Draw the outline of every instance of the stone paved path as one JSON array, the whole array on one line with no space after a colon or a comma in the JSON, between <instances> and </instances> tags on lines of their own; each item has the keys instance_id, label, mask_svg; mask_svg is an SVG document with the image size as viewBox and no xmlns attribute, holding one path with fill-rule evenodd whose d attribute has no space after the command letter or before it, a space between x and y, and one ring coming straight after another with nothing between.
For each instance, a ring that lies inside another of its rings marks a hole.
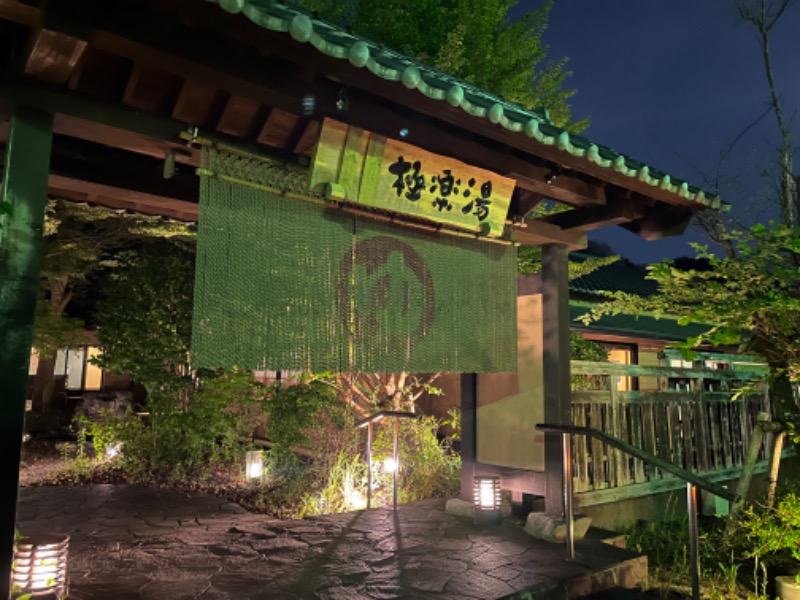
<instances>
[{"instance_id":1,"label":"stone paved path","mask_svg":"<svg viewBox=\"0 0 800 600\"><path fill-rule=\"evenodd\" d=\"M255 514L211 496L124 485L96 485L90 486L26 488L21 490L17 526L23 534L46 531L70 534L69 576L71 600L289 599L372 600L396 598L457 600L497 598L531 588L545 589L558 587L557 581L586 575L586 568L564 561L564 547L533 539L512 523L490 529L477 529L471 522L444 513L444 501L429 501L401 506L396 514L389 508L283 522Z\"/></svg>"}]
</instances>

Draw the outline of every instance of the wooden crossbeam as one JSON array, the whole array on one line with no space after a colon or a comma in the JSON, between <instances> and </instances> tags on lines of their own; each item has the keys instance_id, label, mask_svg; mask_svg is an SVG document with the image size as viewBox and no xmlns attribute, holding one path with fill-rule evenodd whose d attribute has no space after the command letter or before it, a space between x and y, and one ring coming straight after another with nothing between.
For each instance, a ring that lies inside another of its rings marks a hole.
<instances>
[{"instance_id":1,"label":"wooden crossbeam","mask_svg":"<svg viewBox=\"0 0 800 600\"><path fill-rule=\"evenodd\" d=\"M645 206L631 198L616 200L604 206L576 208L568 211L551 215L540 219L545 222L556 225L566 230L589 231L633 221L642 218L645 214Z\"/></svg>"},{"instance_id":2,"label":"wooden crossbeam","mask_svg":"<svg viewBox=\"0 0 800 600\"><path fill-rule=\"evenodd\" d=\"M516 241L524 245L533 245L558 244L567 246L571 250L578 250L585 249L588 245L587 237L583 232L577 231L566 231L555 225L541 221L532 219L525 219L523 223L523 228L516 230L515 235Z\"/></svg>"},{"instance_id":3,"label":"wooden crossbeam","mask_svg":"<svg viewBox=\"0 0 800 600\"><path fill-rule=\"evenodd\" d=\"M0 0L0 19L5 19L14 22L29 26L36 26L42 19L41 9L36 6L32 6L28 3L24 3L19 0Z\"/></svg>"},{"instance_id":4,"label":"wooden crossbeam","mask_svg":"<svg viewBox=\"0 0 800 600\"><path fill-rule=\"evenodd\" d=\"M629 223L623 223L621 226L647 240L655 240L680 235L686 230L694 214L692 210L678 206L671 206L660 203L652 207L643 218L635 220Z\"/></svg>"},{"instance_id":5,"label":"wooden crossbeam","mask_svg":"<svg viewBox=\"0 0 800 600\"><path fill-rule=\"evenodd\" d=\"M72 200L93 203L112 208L153 215L160 215L187 222L195 222L198 218L198 204L158 195L144 193L117 187L99 184L64 176L51 174L48 180L50 194L59 197L65 197Z\"/></svg>"}]
</instances>

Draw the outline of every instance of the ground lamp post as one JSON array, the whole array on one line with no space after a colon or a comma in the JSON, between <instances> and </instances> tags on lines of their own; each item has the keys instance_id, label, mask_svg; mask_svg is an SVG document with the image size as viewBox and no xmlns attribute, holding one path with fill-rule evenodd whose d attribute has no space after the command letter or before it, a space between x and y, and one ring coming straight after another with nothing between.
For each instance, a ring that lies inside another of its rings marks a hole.
<instances>
[{"instance_id":1,"label":"ground lamp post","mask_svg":"<svg viewBox=\"0 0 800 600\"><path fill-rule=\"evenodd\" d=\"M398 453L399 435L399 419L404 418L414 418L417 416L413 413L390 411L381 411L356 423L357 428L367 427L367 462L368 466L367 479L367 509L371 508L372 492L372 454L373 432L373 424L387 417L394 417L394 426L393 453L391 458L384 461L384 470L392 473L393 479L393 507L396 511L397 505L397 483L399 467L399 457Z\"/></svg>"},{"instance_id":2,"label":"ground lamp post","mask_svg":"<svg viewBox=\"0 0 800 600\"><path fill-rule=\"evenodd\" d=\"M259 449L254 451L248 451L246 454L246 477L249 483L256 480L261 481L263 474L263 454Z\"/></svg>"},{"instance_id":3,"label":"ground lamp post","mask_svg":"<svg viewBox=\"0 0 800 600\"><path fill-rule=\"evenodd\" d=\"M476 525L498 525L502 522L501 501L500 478L495 476L474 476L473 482L474 521Z\"/></svg>"},{"instance_id":4,"label":"ground lamp post","mask_svg":"<svg viewBox=\"0 0 800 600\"><path fill-rule=\"evenodd\" d=\"M69 536L55 534L41 534L24 538L15 544L14 559L12 571L12 584L15 594L28 595L32 598L62 598L67 596L67 581L66 572Z\"/></svg>"}]
</instances>

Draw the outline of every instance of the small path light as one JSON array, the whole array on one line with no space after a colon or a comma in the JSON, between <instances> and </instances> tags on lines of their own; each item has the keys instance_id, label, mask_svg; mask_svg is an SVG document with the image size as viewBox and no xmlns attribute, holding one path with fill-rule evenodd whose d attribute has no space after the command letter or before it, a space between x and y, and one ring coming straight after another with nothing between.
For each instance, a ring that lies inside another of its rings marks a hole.
<instances>
[{"instance_id":1,"label":"small path light","mask_svg":"<svg viewBox=\"0 0 800 600\"><path fill-rule=\"evenodd\" d=\"M473 481L474 518L476 525L498 525L502 522L501 503L500 478L495 476L474 476Z\"/></svg>"},{"instance_id":2,"label":"small path light","mask_svg":"<svg viewBox=\"0 0 800 600\"><path fill-rule=\"evenodd\" d=\"M259 449L254 451L248 451L246 454L246 477L249 483L255 480L262 481L263 475L263 454Z\"/></svg>"},{"instance_id":3,"label":"small path light","mask_svg":"<svg viewBox=\"0 0 800 600\"><path fill-rule=\"evenodd\" d=\"M397 472L399 469L399 462L391 457L383 460L383 472L390 474Z\"/></svg>"},{"instance_id":4,"label":"small path light","mask_svg":"<svg viewBox=\"0 0 800 600\"><path fill-rule=\"evenodd\" d=\"M118 456L122 453L122 446L123 446L122 442L117 442L110 444L106 445L105 449L106 459L112 459Z\"/></svg>"},{"instance_id":5,"label":"small path light","mask_svg":"<svg viewBox=\"0 0 800 600\"><path fill-rule=\"evenodd\" d=\"M384 472L393 474L393 509L397 510L398 494L399 446L399 419L404 418L416 418L416 414L407 412L387 411L380 411L356 423L356 428L367 427L367 463L368 467L367 476L367 509L371 508L372 504L372 473L373 469L372 460L373 426L375 422L380 421L385 418L394 418L394 429L393 450L392 457L385 460L383 464Z\"/></svg>"},{"instance_id":6,"label":"small path light","mask_svg":"<svg viewBox=\"0 0 800 600\"><path fill-rule=\"evenodd\" d=\"M47 597L52 598L61 598L67 596L67 577L66 572L69 537L57 534L42 534L26 537L16 543L15 547L12 574L12 585L16 593L22 595L29 594L31 598Z\"/></svg>"}]
</instances>

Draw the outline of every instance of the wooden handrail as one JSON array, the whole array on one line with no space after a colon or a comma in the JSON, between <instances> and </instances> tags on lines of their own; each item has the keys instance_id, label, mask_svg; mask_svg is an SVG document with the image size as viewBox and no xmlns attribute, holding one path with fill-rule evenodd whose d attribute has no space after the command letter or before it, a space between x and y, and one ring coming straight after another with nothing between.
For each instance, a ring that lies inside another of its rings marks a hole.
<instances>
[{"instance_id":1,"label":"wooden handrail","mask_svg":"<svg viewBox=\"0 0 800 600\"><path fill-rule=\"evenodd\" d=\"M593 428L569 425L537 424L535 428L546 433L554 433L576 435L584 435L595 438L632 456L675 475L683 480L733 503L737 502L741 499L738 493L733 492L717 484L708 481L696 474L686 470L643 450Z\"/></svg>"}]
</instances>

